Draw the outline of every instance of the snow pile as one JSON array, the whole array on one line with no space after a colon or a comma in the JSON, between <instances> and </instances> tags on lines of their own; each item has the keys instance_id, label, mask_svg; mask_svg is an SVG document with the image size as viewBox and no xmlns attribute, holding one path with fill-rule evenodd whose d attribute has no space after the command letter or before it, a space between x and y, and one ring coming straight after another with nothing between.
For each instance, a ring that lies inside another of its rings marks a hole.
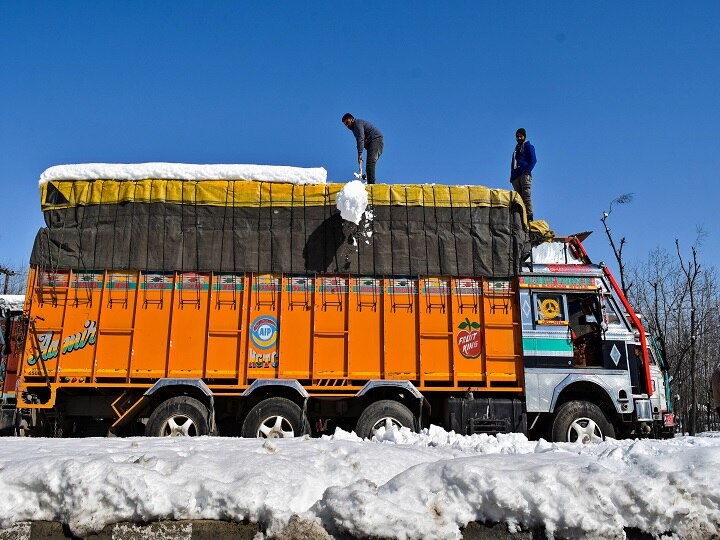
<instances>
[{"instance_id":1,"label":"snow pile","mask_svg":"<svg viewBox=\"0 0 720 540\"><path fill-rule=\"evenodd\" d=\"M308 184L325 184L328 172L323 168L304 168L284 166L233 164L210 164L206 165L153 162L155 163L123 164L94 163L59 165L48 168L42 174L39 181L40 185L53 180L93 180L104 179L115 180L136 180L153 179L186 180L200 181L205 180L244 180L293 183L301 185Z\"/></svg>"},{"instance_id":2,"label":"snow pile","mask_svg":"<svg viewBox=\"0 0 720 540\"><path fill-rule=\"evenodd\" d=\"M336 205L343 219L359 225L368 205L368 197L365 185L359 180L355 180L347 183L336 196Z\"/></svg>"},{"instance_id":3,"label":"snow pile","mask_svg":"<svg viewBox=\"0 0 720 540\"><path fill-rule=\"evenodd\" d=\"M25 299L24 295L0 295L0 316L6 317L12 312L18 312L23 310L24 302Z\"/></svg>"},{"instance_id":4,"label":"snow pile","mask_svg":"<svg viewBox=\"0 0 720 540\"><path fill-rule=\"evenodd\" d=\"M670 531L682 538L708 538L720 536L720 437L710 435L663 440L608 441L588 446L529 441L520 434L462 436L434 427L417 434L404 430L379 433L377 441L364 441L340 430L334 437L262 440L209 438L51 439L0 438L0 528L28 520L54 520L67 522L76 534L86 534L118 521L147 522L164 519L199 519L248 520L266 524L269 537L280 532L296 513L304 522L321 524L331 532L402 539L459 539L461 528L471 521L505 522L512 527L544 526L549 533L576 538L624 538L623 527L634 527L655 535Z\"/></svg>"}]
</instances>

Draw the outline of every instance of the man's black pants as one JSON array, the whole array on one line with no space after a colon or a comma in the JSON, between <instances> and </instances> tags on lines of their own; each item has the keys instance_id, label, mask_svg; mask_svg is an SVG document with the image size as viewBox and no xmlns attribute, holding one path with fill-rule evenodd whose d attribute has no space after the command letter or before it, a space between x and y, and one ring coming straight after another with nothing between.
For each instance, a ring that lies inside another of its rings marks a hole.
<instances>
[{"instance_id":1,"label":"man's black pants","mask_svg":"<svg viewBox=\"0 0 720 540\"><path fill-rule=\"evenodd\" d=\"M384 145L383 136L370 140L367 147L367 157L366 166L367 184L374 184L376 179L375 175L376 169L376 164L384 149Z\"/></svg>"}]
</instances>

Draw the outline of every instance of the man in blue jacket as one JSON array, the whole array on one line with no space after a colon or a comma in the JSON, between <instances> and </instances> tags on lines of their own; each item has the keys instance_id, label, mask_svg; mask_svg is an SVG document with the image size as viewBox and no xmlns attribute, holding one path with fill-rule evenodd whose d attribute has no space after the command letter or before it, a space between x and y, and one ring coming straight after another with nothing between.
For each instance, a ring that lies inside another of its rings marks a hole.
<instances>
[{"instance_id":1,"label":"man in blue jacket","mask_svg":"<svg viewBox=\"0 0 720 540\"><path fill-rule=\"evenodd\" d=\"M510 180L515 191L519 193L526 207L527 217L528 221L532 221L534 217L531 196L532 171L537 161L534 148L526 139L526 130L523 128L519 128L516 133L516 139L517 143L512 158Z\"/></svg>"},{"instance_id":2,"label":"man in blue jacket","mask_svg":"<svg viewBox=\"0 0 720 540\"><path fill-rule=\"evenodd\" d=\"M346 113L342 118L343 124L352 131L356 139L358 155L358 163L362 168L363 154L363 149L367 149L366 175L368 184L374 184L376 164L383 151L384 146L383 135L377 128L368 121L354 118L352 114Z\"/></svg>"}]
</instances>

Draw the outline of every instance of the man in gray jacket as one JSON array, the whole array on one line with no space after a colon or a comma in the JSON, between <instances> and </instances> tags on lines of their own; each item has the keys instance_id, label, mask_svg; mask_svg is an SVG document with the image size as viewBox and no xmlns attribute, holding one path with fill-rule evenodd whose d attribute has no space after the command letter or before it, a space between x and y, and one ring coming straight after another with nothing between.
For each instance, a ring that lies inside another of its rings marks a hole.
<instances>
[{"instance_id":1,"label":"man in gray jacket","mask_svg":"<svg viewBox=\"0 0 720 540\"><path fill-rule=\"evenodd\" d=\"M379 129L366 120L356 119L351 113L346 113L342 118L343 124L352 131L356 139L358 154L358 163L362 168L363 154L363 149L367 150L366 172L368 184L374 184L376 163L383 152L384 146L383 136Z\"/></svg>"}]
</instances>

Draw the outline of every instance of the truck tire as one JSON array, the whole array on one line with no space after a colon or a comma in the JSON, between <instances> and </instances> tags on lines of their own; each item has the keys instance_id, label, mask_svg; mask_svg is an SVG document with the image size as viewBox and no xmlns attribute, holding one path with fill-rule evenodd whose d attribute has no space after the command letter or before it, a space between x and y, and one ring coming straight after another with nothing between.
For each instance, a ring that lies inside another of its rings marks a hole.
<instances>
[{"instance_id":1,"label":"truck tire","mask_svg":"<svg viewBox=\"0 0 720 540\"><path fill-rule=\"evenodd\" d=\"M263 400L253 407L245 418L242 428L242 436L248 438L287 438L299 436L310 433L310 426L301 409L298 405L289 399L278 397L274 397Z\"/></svg>"},{"instance_id":2,"label":"truck tire","mask_svg":"<svg viewBox=\"0 0 720 540\"><path fill-rule=\"evenodd\" d=\"M358 436L364 438L371 438L380 427L384 427L389 430L393 425L398 428L403 427L415 430L415 418L412 412L403 404L393 400L381 400L373 403L364 409L357 422L355 431Z\"/></svg>"},{"instance_id":3,"label":"truck tire","mask_svg":"<svg viewBox=\"0 0 720 540\"><path fill-rule=\"evenodd\" d=\"M552 427L552 441L557 442L580 442L584 444L601 441L608 437L615 438L615 431L613 426L599 407L592 403L584 401L571 401L561 405L556 414Z\"/></svg>"},{"instance_id":4,"label":"truck tire","mask_svg":"<svg viewBox=\"0 0 720 540\"><path fill-rule=\"evenodd\" d=\"M191 436L209 435L209 424L208 420L209 412L206 406L196 399L186 396L177 396L164 401L154 410L149 419L145 431L146 436L162 437Z\"/></svg>"}]
</instances>

